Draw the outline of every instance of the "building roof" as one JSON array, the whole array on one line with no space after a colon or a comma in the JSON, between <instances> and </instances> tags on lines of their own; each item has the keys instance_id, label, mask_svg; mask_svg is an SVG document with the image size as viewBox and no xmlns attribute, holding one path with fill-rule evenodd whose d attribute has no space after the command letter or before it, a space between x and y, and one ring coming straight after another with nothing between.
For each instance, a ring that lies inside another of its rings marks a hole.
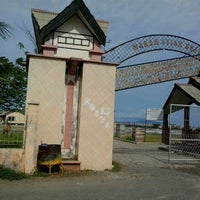
<instances>
[{"instance_id":1,"label":"building roof","mask_svg":"<svg viewBox=\"0 0 200 200\"><path fill-rule=\"evenodd\" d=\"M38 24L40 29L41 29L53 19L59 14L57 13L44 10L37 9L33 8L34 9L31 9L32 14L35 18Z\"/></svg>"},{"instance_id":2,"label":"building roof","mask_svg":"<svg viewBox=\"0 0 200 200\"><path fill-rule=\"evenodd\" d=\"M190 78L189 83L190 84L191 84L198 88L199 90L200 88L200 76L198 76L196 77Z\"/></svg>"},{"instance_id":3,"label":"building roof","mask_svg":"<svg viewBox=\"0 0 200 200\"><path fill-rule=\"evenodd\" d=\"M191 77L188 83L189 84L175 84L173 89L163 107L165 115L170 113L170 106L171 104L175 104L190 105L194 103L198 105L200 105L200 77Z\"/></svg>"},{"instance_id":4,"label":"building roof","mask_svg":"<svg viewBox=\"0 0 200 200\"><path fill-rule=\"evenodd\" d=\"M95 20L95 19L88 9L83 1L84 0L73 0L72 3L59 13L57 13L36 9L32 9L32 18L38 49L41 45L45 37L55 30L68 20L74 15L78 15L85 24L87 27L96 38L99 42L101 44L105 45L107 29L108 29L109 22L107 21L99 20Z\"/></svg>"}]
</instances>

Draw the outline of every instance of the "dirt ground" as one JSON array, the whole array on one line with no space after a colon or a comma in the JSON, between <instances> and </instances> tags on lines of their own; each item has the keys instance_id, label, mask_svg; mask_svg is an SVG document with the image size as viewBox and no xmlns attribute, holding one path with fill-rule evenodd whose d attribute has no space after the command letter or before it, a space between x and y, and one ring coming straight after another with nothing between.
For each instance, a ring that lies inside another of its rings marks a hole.
<instances>
[{"instance_id":1,"label":"dirt ground","mask_svg":"<svg viewBox=\"0 0 200 200\"><path fill-rule=\"evenodd\" d=\"M199 162L190 163L190 162L168 163L168 152L159 150L158 147L165 147L161 144L150 143L140 144L135 144L123 142L115 140L114 143L113 156L113 160L121 164L121 168L120 172L102 171L104 172L84 172L75 174L55 175L48 177L36 177L19 181L10 181L0 180L0 199L4 200L21 200L26 199L33 200L51 200L60 198L73 200L77 199L86 200L98 200L124 199L149 200L164 199L168 200L171 199L182 200L186 199L195 200L200 198L200 167Z\"/></svg>"}]
</instances>

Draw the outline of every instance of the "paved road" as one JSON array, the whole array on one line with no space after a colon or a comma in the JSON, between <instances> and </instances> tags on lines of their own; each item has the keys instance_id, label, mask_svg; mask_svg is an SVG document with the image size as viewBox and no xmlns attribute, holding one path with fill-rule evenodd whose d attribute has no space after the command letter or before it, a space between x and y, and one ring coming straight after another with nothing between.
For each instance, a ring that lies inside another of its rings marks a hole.
<instances>
[{"instance_id":1,"label":"paved road","mask_svg":"<svg viewBox=\"0 0 200 200\"><path fill-rule=\"evenodd\" d=\"M52 200L56 199L75 200L111 200L115 199L120 200L155 200L159 199L174 200L185 200L183 199L195 200L200 199L200 175L192 174L187 172L197 168L198 164L196 165L184 164L184 166L179 164L173 165L169 164L167 160L167 152L158 150L158 144L131 144L118 141L114 141L114 150L113 159L122 164L122 171L115 173L107 171L101 172L94 172L84 173L77 175L69 174L61 177L57 176L54 176L46 178L34 178L18 181L0 181L0 200Z\"/></svg>"}]
</instances>

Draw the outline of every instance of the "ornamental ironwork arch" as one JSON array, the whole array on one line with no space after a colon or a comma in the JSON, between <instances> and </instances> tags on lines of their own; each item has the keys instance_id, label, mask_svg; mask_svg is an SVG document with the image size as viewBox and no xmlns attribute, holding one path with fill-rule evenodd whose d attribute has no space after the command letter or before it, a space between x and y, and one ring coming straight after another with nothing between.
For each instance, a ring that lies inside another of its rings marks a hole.
<instances>
[{"instance_id":1,"label":"ornamental ironwork arch","mask_svg":"<svg viewBox=\"0 0 200 200\"><path fill-rule=\"evenodd\" d=\"M131 40L130 40L115 47L105 52L103 56L103 61L108 62L122 63L123 62L137 55L153 51L163 50L180 52L186 55L194 57L194 58L200 60L197 55L200 55L200 45L197 43L193 41L183 37L173 35L163 34L153 34L155 35L150 35L144 36Z\"/></svg>"},{"instance_id":2,"label":"ornamental ironwork arch","mask_svg":"<svg viewBox=\"0 0 200 200\"><path fill-rule=\"evenodd\" d=\"M182 57L164 60L133 65L124 66L122 67L118 67L116 70L116 76L115 91L125 90L127 89L139 87L163 82L175 80L199 75L200 69L200 64L199 60L195 59L190 56L185 56L187 57Z\"/></svg>"}]
</instances>

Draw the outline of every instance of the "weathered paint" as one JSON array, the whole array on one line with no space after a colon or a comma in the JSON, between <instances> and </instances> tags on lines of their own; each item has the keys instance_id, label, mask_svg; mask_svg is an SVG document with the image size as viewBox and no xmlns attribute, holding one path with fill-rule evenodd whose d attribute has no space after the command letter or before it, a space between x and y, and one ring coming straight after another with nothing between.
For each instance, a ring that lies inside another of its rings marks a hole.
<instances>
[{"instance_id":1,"label":"weathered paint","mask_svg":"<svg viewBox=\"0 0 200 200\"><path fill-rule=\"evenodd\" d=\"M1 148L0 151L0 165L4 165L4 166L17 171L24 172L25 172L24 165L24 149L13 149L5 148Z\"/></svg>"},{"instance_id":2,"label":"weathered paint","mask_svg":"<svg viewBox=\"0 0 200 200\"><path fill-rule=\"evenodd\" d=\"M110 65L105 63L85 62L83 65L82 83L81 90L80 108L79 117L80 120L79 125L79 140L78 155L78 159L81 163L81 169L86 169L99 170L110 169L112 166L112 158L113 136L114 107L114 99L115 77L115 65Z\"/></svg>"}]
</instances>

